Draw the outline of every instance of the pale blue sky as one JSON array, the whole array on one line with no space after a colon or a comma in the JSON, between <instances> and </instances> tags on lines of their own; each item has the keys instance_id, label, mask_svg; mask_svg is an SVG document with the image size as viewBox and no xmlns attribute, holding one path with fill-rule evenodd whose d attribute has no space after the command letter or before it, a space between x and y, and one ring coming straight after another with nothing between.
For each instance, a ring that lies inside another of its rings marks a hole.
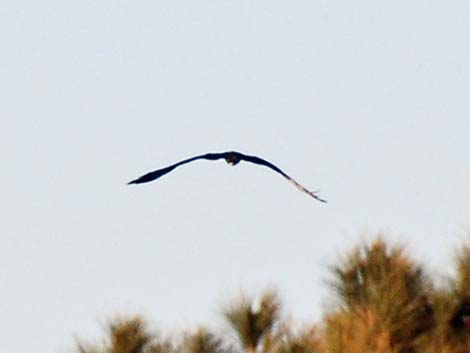
<instances>
[{"instance_id":1,"label":"pale blue sky","mask_svg":"<svg viewBox=\"0 0 470 353\"><path fill-rule=\"evenodd\" d=\"M73 346L73 336L101 337L101 323L116 313L142 312L155 324L164 328L186 328L218 320L218 310L241 290L253 293L271 284L279 289L287 312L302 320L320 317L329 292L324 282L328 277L327 267L342 251L380 230L386 231L390 239L409 244L413 253L437 272L446 272L452 252L470 221L469 209L470 189L470 3L466 1L328 1L324 0L256 1L38 1L3 0L0 10L0 95L0 124L3 166L1 187L3 220L0 241L0 352L62 352ZM232 168L224 164L199 161L151 184L128 188L124 183L140 174L201 152L232 150L265 156L308 187L320 190L328 205L316 202L267 169L245 164Z\"/></svg>"}]
</instances>

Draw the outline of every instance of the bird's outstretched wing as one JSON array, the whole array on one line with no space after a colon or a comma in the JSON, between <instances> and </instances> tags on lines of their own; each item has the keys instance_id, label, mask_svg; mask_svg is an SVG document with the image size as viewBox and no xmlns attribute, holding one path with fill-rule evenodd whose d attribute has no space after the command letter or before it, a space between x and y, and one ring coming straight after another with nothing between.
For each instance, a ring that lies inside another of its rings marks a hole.
<instances>
[{"instance_id":1,"label":"bird's outstretched wing","mask_svg":"<svg viewBox=\"0 0 470 353\"><path fill-rule=\"evenodd\" d=\"M326 203L327 201L321 198L317 195L315 191L311 191L307 189L276 166L270 162L256 156L252 156L246 155L239 153L240 159L249 162L256 164L265 166L271 169L280 174L290 182L297 188L302 191L306 193L317 200Z\"/></svg>"},{"instance_id":2,"label":"bird's outstretched wing","mask_svg":"<svg viewBox=\"0 0 470 353\"><path fill-rule=\"evenodd\" d=\"M195 156L184 160L164 168L153 171L141 176L138 178L127 183L129 184L137 184L150 182L157 179L166 174L170 172L179 166L186 164L199 159L215 160L219 159L224 158L225 153L207 153L207 154Z\"/></svg>"}]
</instances>

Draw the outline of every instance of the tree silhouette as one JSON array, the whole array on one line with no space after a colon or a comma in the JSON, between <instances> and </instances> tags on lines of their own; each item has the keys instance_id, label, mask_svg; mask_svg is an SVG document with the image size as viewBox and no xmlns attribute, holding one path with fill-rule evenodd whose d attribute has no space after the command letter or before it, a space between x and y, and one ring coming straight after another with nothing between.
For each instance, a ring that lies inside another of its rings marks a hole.
<instances>
[{"instance_id":1,"label":"tree silhouette","mask_svg":"<svg viewBox=\"0 0 470 353\"><path fill-rule=\"evenodd\" d=\"M177 353L176 350L169 341L162 340L158 340L155 334L152 334L147 330L145 322L138 316L127 318L122 318L114 319L108 326L108 341L101 347L86 347L80 343L78 345L78 351L81 353Z\"/></svg>"},{"instance_id":2,"label":"tree silhouette","mask_svg":"<svg viewBox=\"0 0 470 353\"><path fill-rule=\"evenodd\" d=\"M401 352L415 352L414 346L418 338L434 326L434 316L432 307L428 299L431 288L429 282L424 276L422 268L406 256L402 248L398 247L388 247L383 240L379 238L369 246L358 247L349 255L344 264L332 268L335 278L333 286L339 296L345 316L352 315L363 320L365 327L381 327L380 335L387 338L392 349L397 349ZM336 322L348 322L347 317Z\"/></svg>"},{"instance_id":3,"label":"tree silhouette","mask_svg":"<svg viewBox=\"0 0 470 353\"><path fill-rule=\"evenodd\" d=\"M211 333L207 330L203 328L199 328L195 334L188 335L184 338L180 348L181 353L230 353L230 348L226 348L222 339Z\"/></svg>"},{"instance_id":4,"label":"tree silhouette","mask_svg":"<svg viewBox=\"0 0 470 353\"><path fill-rule=\"evenodd\" d=\"M273 342L270 345L271 348L266 351L270 353L319 353L324 349L321 339L319 336L317 328L313 326L308 326L300 330L300 332L295 333L292 328L284 326L284 330L279 334L274 336Z\"/></svg>"},{"instance_id":5,"label":"tree silhouette","mask_svg":"<svg viewBox=\"0 0 470 353\"><path fill-rule=\"evenodd\" d=\"M144 321L138 316L110 321L104 344L94 346L78 343L77 352L82 353L300 353L470 353L470 242L458 247L455 265L455 276L437 286L432 284L423 267L405 253L402 247L391 246L380 237L369 245L361 245L349 252L345 258L331 267L333 275L332 292L337 298L336 306L330 307L321 323L300 325L280 319L280 301L275 292L265 292L256 300L243 296L229 305L222 313L229 325L232 335L223 334L200 328L193 333L176 336L176 340L163 339L148 330Z\"/></svg>"},{"instance_id":6,"label":"tree silhouette","mask_svg":"<svg viewBox=\"0 0 470 353\"><path fill-rule=\"evenodd\" d=\"M226 319L237 335L242 346L249 353L255 353L261 343L263 338L268 336L279 318L280 303L276 295L272 292L267 292L262 295L258 307L255 307L255 303L244 298L234 305L227 309L224 313Z\"/></svg>"}]
</instances>

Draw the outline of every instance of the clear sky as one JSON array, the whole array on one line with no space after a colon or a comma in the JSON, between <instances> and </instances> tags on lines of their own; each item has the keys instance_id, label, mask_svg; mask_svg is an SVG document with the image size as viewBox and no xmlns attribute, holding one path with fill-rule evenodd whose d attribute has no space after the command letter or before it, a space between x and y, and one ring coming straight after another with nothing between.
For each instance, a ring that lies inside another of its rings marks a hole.
<instances>
[{"instance_id":1,"label":"clear sky","mask_svg":"<svg viewBox=\"0 0 470 353\"><path fill-rule=\"evenodd\" d=\"M279 289L287 311L300 320L319 319L328 300L328 266L353 244L383 230L392 241L409 244L411 252L437 274L446 272L454 249L469 225L470 175L470 2L466 0L366 1L335 0L101 1L39 1L3 0L0 10L0 123L2 155L0 261L0 352L63 352L73 346L73 337L101 337L103 322L117 313L143 313L161 328L186 328L220 319L217 311L240 291L255 293L269 285ZM281 177L265 168L244 164L232 168L223 162L199 162L177 170L153 184L128 187L125 182L141 174L195 154L233 149L268 158L309 188L318 189L329 204L321 204L295 189Z\"/></svg>"}]
</instances>

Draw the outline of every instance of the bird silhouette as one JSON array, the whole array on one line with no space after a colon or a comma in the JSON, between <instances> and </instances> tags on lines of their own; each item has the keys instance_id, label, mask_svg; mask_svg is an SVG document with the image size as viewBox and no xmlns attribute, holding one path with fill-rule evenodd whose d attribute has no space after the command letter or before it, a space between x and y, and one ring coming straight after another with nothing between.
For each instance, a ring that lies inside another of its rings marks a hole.
<instances>
[{"instance_id":1,"label":"bird silhouette","mask_svg":"<svg viewBox=\"0 0 470 353\"><path fill-rule=\"evenodd\" d=\"M310 191L293 179L279 168L270 162L259 157L247 155L234 151L228 151L230 152L214 153L209 153L192 157L181 161L167 167L153 171L143 175L132 181L128 182L128 185L133 184L138 184L150 182L155 180L170 172L180 166L196 160L203 159L214 161L216 160L223 159L229 164L233 165L237 165L240 161L244 161L268 167L272 170L280 174L300 190L319 201L326 202L326 201L318 196L316 191Z\"/></svg>"}]
</instances>

